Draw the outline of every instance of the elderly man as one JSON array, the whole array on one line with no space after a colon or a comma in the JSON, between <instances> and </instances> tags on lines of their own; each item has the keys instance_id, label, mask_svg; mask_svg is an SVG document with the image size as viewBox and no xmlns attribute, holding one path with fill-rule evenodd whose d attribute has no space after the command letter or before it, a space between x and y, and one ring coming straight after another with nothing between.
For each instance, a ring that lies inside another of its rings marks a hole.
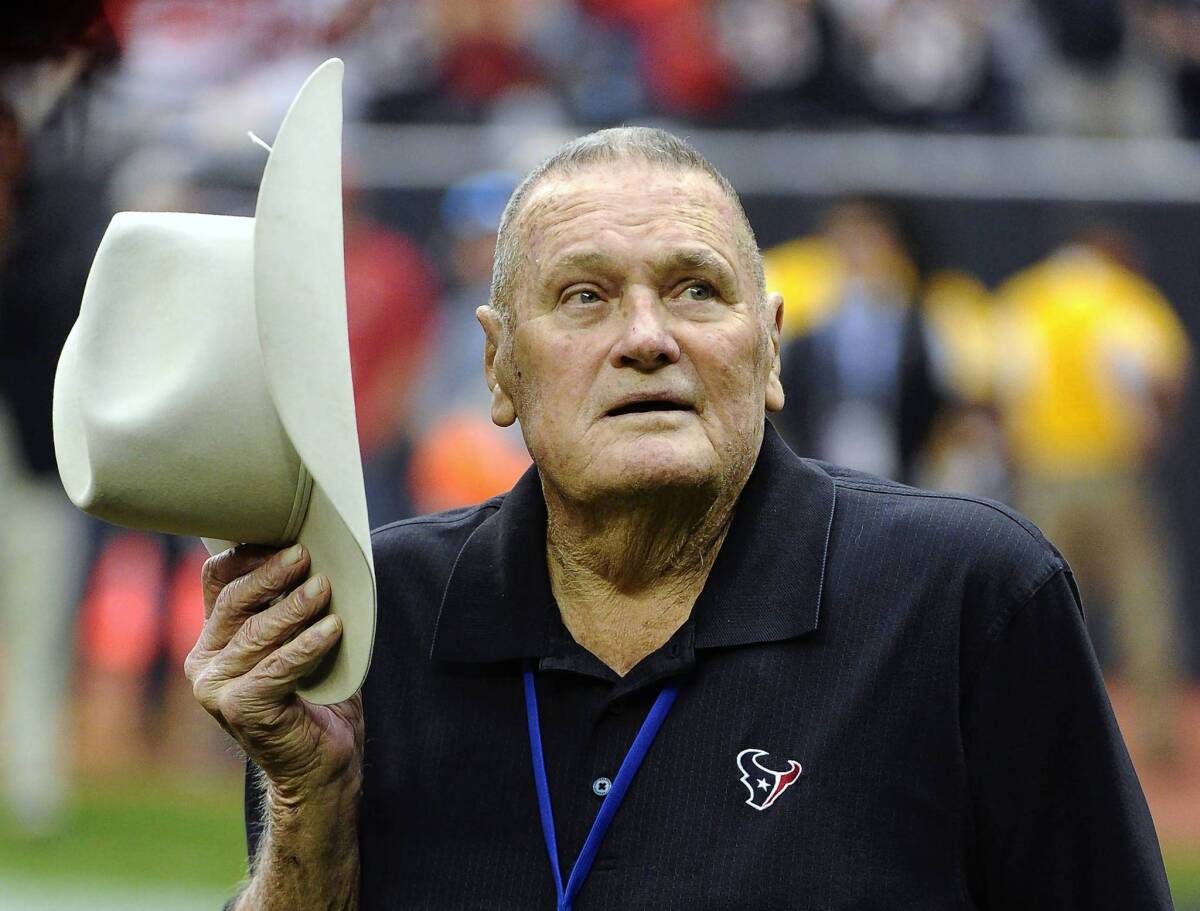
<instances>
[{"instance_id":1,"label":"elderly man","mask_svg":"<svg viewBox=\"0 0 1200 911\"><path fill-rule=\"evenodd\" d=\"M1159 909L1171 906L1155 833L1096 668L1070 571L1056 550L1024 519L995 502L918 490L792 455L763 418L784 405L779 376L780 296L765 294L757 244L733 189L696 151L663 131L625 128L576 139L533 172L513 194L499 232L491 304L480 308L494 421L520 424L535 465L508 494L471 508L404 521L374 532L380 616L372 668L360 698L326 708L296 698L295 682L337 642L338 619L317 620L330 591L298 548L274 554L245 546L212 558L204 571L210 617L187 666L202 702L240 742L254 764L247 799L252 878L230 908L486 908Z\"/></svg>"}]
</instances>

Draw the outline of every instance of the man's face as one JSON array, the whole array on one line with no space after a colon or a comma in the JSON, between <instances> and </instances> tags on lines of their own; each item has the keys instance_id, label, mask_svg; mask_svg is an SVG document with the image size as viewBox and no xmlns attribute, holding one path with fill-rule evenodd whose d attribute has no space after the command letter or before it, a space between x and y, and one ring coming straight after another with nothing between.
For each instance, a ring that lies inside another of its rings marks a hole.
<instances>
[{"instance_id":1,"label":"man's face","mask_svg":"<svg viewBox=\"0 0 1200 911\"><path fill-rule=\"evenodd\" d=\"M782 300L774 294L766 307L760 302L750 265L739 254L736 216L730 201L707 175L625 163L545 181L524 204L525 262L513 303L512 327L506 330L496 312L483 307L478 314L488 336L488 380L493 389L493 417L501 424L519 418L527 446L543 475L571 500L590 501L609 496L740 482L753 461L762 437L764 410L782 408L778 353Z\"/></svg>"}]
</instances>

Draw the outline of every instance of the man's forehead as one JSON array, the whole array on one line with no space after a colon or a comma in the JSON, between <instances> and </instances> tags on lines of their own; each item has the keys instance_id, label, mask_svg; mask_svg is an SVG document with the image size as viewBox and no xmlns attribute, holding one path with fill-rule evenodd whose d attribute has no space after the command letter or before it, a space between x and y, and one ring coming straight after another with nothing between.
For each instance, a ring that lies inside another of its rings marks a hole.
<instances>
[{"instance_id":1,"label":"man's forehead","mask_svg":"<svg viewBox=\"0 0 1200 911\"><path fill-rule=\"evenodd\" d=\"M737 201L716 177L697 167L668 165L632 159L593 163L564 172L549 173L537 180L522 200L509 229L520 264L517 281L532 288L541 286L557 272L560 258L585 248L622 257L630 253L659 260L658 271L671 271L664 262L687 248L707 248L727 264L726 274L733 273L728 288L736 288L736 298L747 297L757 287L754 238Z\"/></svg>"},{"instance_id":2,"label":"man's forehead","mask_svg":"<svg viewBox=\"0 0 1200 911\"><path fill-rule=\"evenodd\" d=\"M557 220L568 219L595 205L626 201L633 204L649 202L686 209L702 208L708 210L731 229L735 229L735 214L732 204L715 180L710 175L694 169L674 168L636 161L616 161L587 167L576 171L548 176L537 184L525 202L523 215L526 231L535 230Z\"/></svg>"}]
</instances>

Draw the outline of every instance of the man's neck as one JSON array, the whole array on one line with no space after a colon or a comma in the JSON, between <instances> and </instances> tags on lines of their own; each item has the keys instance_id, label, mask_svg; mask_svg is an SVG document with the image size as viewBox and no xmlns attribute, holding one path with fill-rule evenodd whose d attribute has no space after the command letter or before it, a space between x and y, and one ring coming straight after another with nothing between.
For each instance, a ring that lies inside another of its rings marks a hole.
<instances>
[{"instance_id":1,"label":"man's neck","mask_svg":"<svg viewBox=\"0 0 1200 911\"><path fill-rule=\"evenodd\" d=\"M686 620L702 589L725 536L741 486L719 493L690 491L584 506L569 502L545 485L548 516L546 555L552 590L567 628L575 640L621 676L665 643Z\"/></svg>"}]
</instances>

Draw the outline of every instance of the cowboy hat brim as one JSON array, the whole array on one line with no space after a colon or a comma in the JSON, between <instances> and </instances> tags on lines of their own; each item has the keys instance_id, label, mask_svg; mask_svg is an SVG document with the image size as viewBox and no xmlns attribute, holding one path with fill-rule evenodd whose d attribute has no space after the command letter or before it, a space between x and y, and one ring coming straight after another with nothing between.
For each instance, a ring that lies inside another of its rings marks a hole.
<instances>
[{"instance_id":1,"label":"cowboy hat brim","mask_svg":"<svg viewBox=\"0 0 1200 911\"><path fill-rule=\"evenodd\" d=\"M311 702L326 704L346 699L359 689L365 677L373 645L376 611L375 579L353 399L345 297L342 209L341 147L343 63L337 58L326 61L309 76L286 114L267 161L258 196L254 229L254 291L259 344L268 387L285 431L313 481L309 508L297 538L311 552L311 574L321 573L331 580L331 612L341 617L341 644L316 672L301 683L299 694Z\"/></svg>"}]
</instances>

